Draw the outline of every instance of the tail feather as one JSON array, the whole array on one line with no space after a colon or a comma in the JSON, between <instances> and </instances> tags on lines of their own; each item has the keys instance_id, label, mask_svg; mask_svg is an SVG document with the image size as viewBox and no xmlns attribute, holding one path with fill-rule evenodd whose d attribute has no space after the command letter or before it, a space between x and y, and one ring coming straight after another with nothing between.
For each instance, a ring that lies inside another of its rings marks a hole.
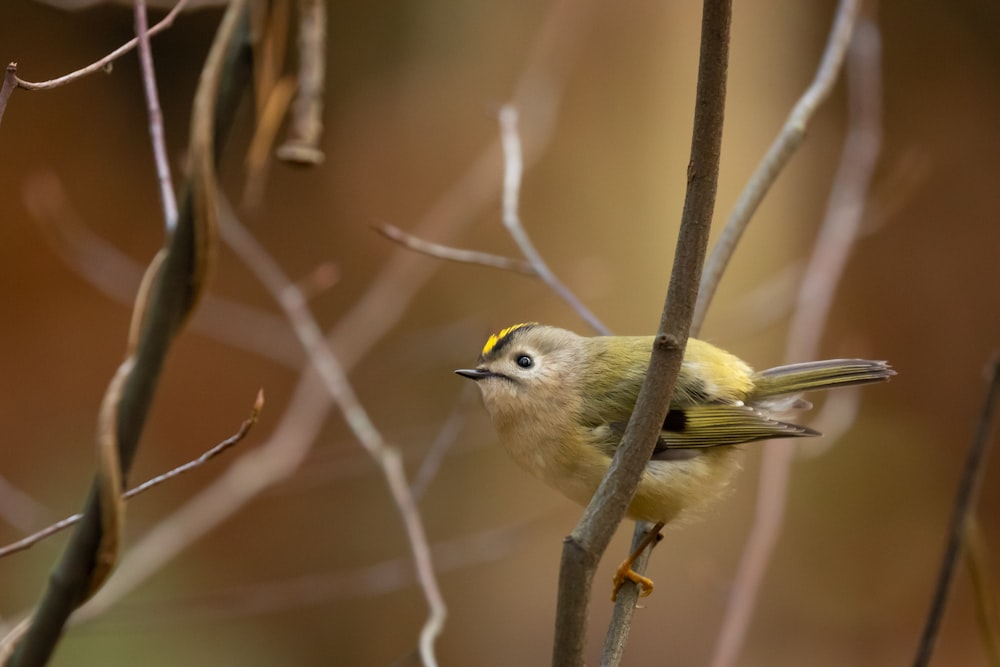
<instances>
[{"instance_id":1,"label":"tail feather","mask_svg":"<svg viewBox=\"0 0 1000 667\"><path fill-rule=\"evenodd\" d=\"M773 397L838 387L885 381L897 373L886 362L855 359L837 359L802 363L777 367L756 373L754 377L754 389L750 397L752 401Z\"/></svg>"}]
</instances>

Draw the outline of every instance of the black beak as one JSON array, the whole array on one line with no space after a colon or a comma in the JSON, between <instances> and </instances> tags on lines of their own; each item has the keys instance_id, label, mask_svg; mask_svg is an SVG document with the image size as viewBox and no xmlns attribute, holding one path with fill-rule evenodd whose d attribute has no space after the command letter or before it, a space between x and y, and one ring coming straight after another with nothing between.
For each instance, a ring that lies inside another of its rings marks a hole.
<instances>
[{"instance_id":1,"label":"black beak","mask_svg":"<svg viewBox=\"0 0 1000 667\"><path fill-rule=\"evenodd\" d=\"M478 368L474 369L461 369L453 371L457 374L476 381L492 376L493 373L483 368Z\"/></svg>"}]
</instances>

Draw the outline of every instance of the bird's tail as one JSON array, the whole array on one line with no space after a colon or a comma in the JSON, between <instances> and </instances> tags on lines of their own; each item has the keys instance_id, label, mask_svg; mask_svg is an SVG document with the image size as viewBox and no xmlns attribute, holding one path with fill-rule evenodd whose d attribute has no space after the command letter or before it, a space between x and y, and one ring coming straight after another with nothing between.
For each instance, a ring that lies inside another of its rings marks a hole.
<instances>
[{"instance_id":1,"label":"bird's tail","mask_svg":"<svg viewBox=\"0 0 1000 667\"><path fill-rule=\"evenodd\" d=\"M801 363L777 367L756 373L754 377L754 389L750 398L753 401L830 388L885 381L897 373L886 362L855 359L838 359Z\"/></svg>"}]
</instances>

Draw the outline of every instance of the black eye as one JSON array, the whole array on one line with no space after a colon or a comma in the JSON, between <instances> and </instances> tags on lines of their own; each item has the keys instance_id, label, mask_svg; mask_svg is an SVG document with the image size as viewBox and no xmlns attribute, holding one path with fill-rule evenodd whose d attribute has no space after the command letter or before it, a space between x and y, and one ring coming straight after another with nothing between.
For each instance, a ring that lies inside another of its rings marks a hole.
<instances>
[{"instance_id":1,"label":"black eye","mask_svg":"<svg viewBox=\"0 0 1000 667\"><path fill-rule=\"evenodd\" d=\"M532 367L534 363L533 359L529 355L523 354L517 358L516 362L519 367L526 369Z\"/></svg>"}]
</instances>

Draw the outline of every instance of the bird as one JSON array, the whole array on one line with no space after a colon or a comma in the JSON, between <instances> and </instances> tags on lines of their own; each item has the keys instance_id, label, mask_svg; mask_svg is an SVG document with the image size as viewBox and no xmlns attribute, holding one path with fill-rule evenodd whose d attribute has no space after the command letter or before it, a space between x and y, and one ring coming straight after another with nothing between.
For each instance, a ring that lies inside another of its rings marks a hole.
<instances>
[{"instance_id":1,"label":"bird","mask_svg":"<svg viewBox=\"0 0 1000 667\"><path fill-rule=\"evenodd\" d=\"M500 443L520 467L582 506L588 504L606 474L633 411L653 349L654 336L582 336L562 328L529 322L507 327L488 337L474 368L456 370L456 374L475 381ZM654 524L644 540L616 572L613 600L625 579L637 582L644 597L652 591L653 581L632 571L633 561L667 524L686 522L724 496L740 466L743 443L774 438L816 437L819 432L787 420L812 405L800 396L804 392L886 381L896 373L886 361L839 359L798 363L756 372L740 358L705 341L689 337L664 424L627 511L629 518Z\"/></svg>"}]
</instances>

